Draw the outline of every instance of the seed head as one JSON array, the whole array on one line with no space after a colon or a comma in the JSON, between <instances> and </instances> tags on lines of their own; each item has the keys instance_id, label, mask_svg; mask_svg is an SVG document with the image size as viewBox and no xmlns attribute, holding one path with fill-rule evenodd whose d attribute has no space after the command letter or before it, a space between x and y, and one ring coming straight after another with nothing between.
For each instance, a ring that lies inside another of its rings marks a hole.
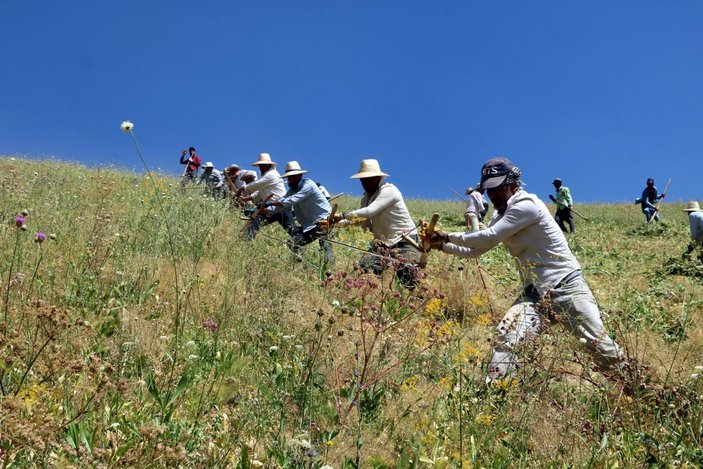
<instances>
[{"instance_id":1,"label":"seed head","mask_svg":"<svg viewBox=\"0 0 703 469\"><path fill-rule=\"evenodd\" d=\"M128 121L123 121L120 126L121 130L125 132L129 132L133 129L134 125L132 122Z\"/></svg>"}]
</instances>

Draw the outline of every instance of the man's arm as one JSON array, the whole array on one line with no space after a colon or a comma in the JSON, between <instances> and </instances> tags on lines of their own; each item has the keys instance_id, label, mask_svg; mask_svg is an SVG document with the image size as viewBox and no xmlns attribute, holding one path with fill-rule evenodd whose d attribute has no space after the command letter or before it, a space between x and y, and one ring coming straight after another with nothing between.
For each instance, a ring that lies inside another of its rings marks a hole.
<instances>
[{"instance_id":1,"label":"man's arm","mask_svg":"<svg viewBox=\"0 0 703 469\"><path fill-rule=\"evenodd\" d=\"M399 193L394 190L381 191L381 192L377 198L372 203L365 207L345 214L346 219L360 218L368 219L378 214L398 201L400 197Z\"/></svg>"},{"instance_id":2,"label":"man's arm","mask_svg":"<svg viewBox=\"0 0 703 469\"><path fill-rule=\"evenodd\" d=\"M494 247L501 242L523 229L537 221L539 217L539 210L535 203L530 200L523 200L509 207L503 217L485 230L468 233L457 232L455 233L449 233L448 238L449 242L456 245L470 248L488 250Z\"/></svg>"}]
</instances>

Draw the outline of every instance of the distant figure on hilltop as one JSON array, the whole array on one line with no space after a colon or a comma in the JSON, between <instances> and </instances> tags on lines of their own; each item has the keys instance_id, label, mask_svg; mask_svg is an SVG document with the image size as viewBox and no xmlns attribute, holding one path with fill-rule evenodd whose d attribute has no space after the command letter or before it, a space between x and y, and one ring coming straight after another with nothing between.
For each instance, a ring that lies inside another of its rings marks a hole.
<instances>
[{"instance_id":1,"label":"distant figure on hilltop","mask_svg":"<svg viewBox=\"0 0 703 469\"><path fill-rule=\"evenodd\" d=\"M487 212L487 207L484 207L483 192L484 192L479 182L475 187L468 187L466 193L468 196L468 203L465 211L466 227L466 231L476 231L480 229L485 229L485 226L482 222L484 217Z\"/></svg>"},{"instance_id":2,"label":"distant figure on hilltop","mask_svg":"<svg viewBox=\"0 0 703 469\"><path fill-rule=\"evenodd\" d=\"M698 202L696 201L689 201L684 211L688 213L690 225L690 234L691 240L683 257L688 257L694 250L703 246L703 213ZM703 258L703 253L699 253L699 259Z\"/></svg>"},{"instance_id":3,"label":"distant figure on hilltop","mask_svg":"<svg viewBox=\"0 0 703 469\"><path fill-rule=\"evenodd\" d=\"M461 232L451 233L436 230L430 239L432 248L461 257L476 258L502 243L516 259L524 289L497 326L497 339L493 344L493 355L489 364L487 382L493 382L509 377L522 364L516 353L524 343L541 333L543 319L551 312L562 319L565 327L576 336L593 358L596 366L605 372L625 368L623 351L606 332L597 303L581 272L581 267L571 251L565 237L545 205L538 197L523 190L520 170L507 158L491 158L483 165L481 184L486 190L496 212L486 229L468 233Z\"/></svg>"},{"instance_id":4,"label":"distant figure on hilltop","mask_svg":"<svg viewBox=\"0 0 703 469\"><path fill-rule=\"evenodd\" d=\"M641 204L642 211L645 215L648 224L652 218L658 223L660 219L656 204L659 200L664 198L666 194L664 192L659 196L656 186L655 188L653 178L648 178L646 184L646 186L642 193L641 197L635 200L635 204Z\"/></svg>"},{"instance_id":5,"label":"distant figure on hilltop","mask_svg":"<svg viewBox=\"0 0 703 469\"><path fill-rule=\"evenodd\" d=\"M316 184L320 191L323 195L328 201L331 197L331 195L327 190L321 183L317 182L316 183Z\"/></svg>"},{"instance_id":6,"label":"distant figure on hilltop","mask_svg":"<svg viewBox=\"0 0 703 469\"><path fill-rule=\"evenodd\" d=\"M180 164L186 165L181 182L182 187L190 183L195 183L198 175L198 168L200 167L202 160L196 153L196 149L194 147L190 147L188 151L183 150L180 160ZM185 157L189 154L188 158Z\"/></svg>"},{"instance_id":7,"label":"distant figure on hilltop","mask_svg":"<svg viewBox=\"0 0 703 469\"><path fill-rule=\"evenodd\" d=\"M556 198L550 194L549 196L550 200L556 204L556 212L554 217L558 225L563 232L567 232L565 222L568 223L570 232L574 233L575 229L573 216L572 212L573 200L568 187L562 185L562 180L559 178L555 178L552 183L555 187L557 196Z\"/></svg>"}]
</instances>

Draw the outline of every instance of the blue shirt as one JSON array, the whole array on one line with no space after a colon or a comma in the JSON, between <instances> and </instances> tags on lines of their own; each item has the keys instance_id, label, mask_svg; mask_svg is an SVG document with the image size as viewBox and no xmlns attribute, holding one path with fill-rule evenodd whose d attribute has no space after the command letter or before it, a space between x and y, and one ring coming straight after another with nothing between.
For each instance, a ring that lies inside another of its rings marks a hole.
<instances>
[{"instance_id":1,"label":"blue shirt","mask_svg":"<svg viewBox=\"0 0 703 469\"><path fill-rule=\"evenodd\" d=\"M689 216L690 228L691 240L696 241L703 242L703 212L699 211L694 212L690 212Z\"/></svg>"},{"instance_id":2,"label":"blue shirt","mask_svg":"<svg viewBox=\"0 0 703 469\"><path fill-rule=\"evenodd\" d=\"M304 178L299 182L297 190L289 189L283 198L279 200L284 208L293 208L294 214L298 223L307 231L315 227L317 221L321 220L328 217L331 211L331 205L313 181L307 178Z\"/></svg>"}]
</instances>

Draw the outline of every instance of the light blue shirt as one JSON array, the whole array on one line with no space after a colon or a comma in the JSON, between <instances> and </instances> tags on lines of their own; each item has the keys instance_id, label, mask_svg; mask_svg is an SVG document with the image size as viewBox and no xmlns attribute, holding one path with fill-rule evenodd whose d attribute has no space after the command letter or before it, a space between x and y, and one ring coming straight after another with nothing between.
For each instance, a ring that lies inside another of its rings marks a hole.
<instances>
[{"instance_id":1,"label":"light blue shirt","mask_svg":"<svg viewBox=\"0 0 703 469\"><path fill-rule=\"evenodd\" d=\"M328 217L331 211L331 205L313 181L307 178L303 178L299 183L296 191L289 189L283 198L278 201L283 204L284 208L293 208L294 214L298 223L307 231L315 227L316 222Z\"/></svg>"},{"instance_id":2,"label":"light blue shirt","mask_svg":"<svg viewBox=\"0 0 703 469\"><path fill-rule=\"evenodd\" d=\"M691 212L689 215L690 228L691 238L694 241L703 242L703 212L699 211Z\"/></svg>"}]
</instances>

